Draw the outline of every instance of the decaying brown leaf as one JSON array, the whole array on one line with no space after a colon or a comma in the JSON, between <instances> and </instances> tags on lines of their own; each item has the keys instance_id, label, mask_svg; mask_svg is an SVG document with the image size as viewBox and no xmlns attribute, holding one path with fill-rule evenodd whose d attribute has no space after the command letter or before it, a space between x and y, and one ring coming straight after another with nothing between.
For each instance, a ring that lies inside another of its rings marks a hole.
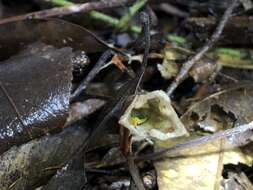
<instances>
[{"instance_id":1,"label":"decaying brown leaf","mask_svg":"<svg viewBox=\"0 0 253 190\"><path fill-rule=\"evenodd\" d=\"M179 68L184 60L191 56L193 52L183 48L178 48L167 46L164 50L163 54L164 58L162 64L158 64L157 67L161 74L164 79L170 79L174 77L178 74L179 70ZM219 67L216 62L215 56L211 55L213 56L207 56L202 59L196 63L190 71L189 74L196 82L202 82L208 80L215 72L219 70Z\"/></svg>"},{"instance_id":2,"label":"decaying brown leaf","mask_svg":"<svg viewBox=\"0 0 253 190\"><path fill-rule=\"evenodd\" d=\"M200 124L204 125L204 121L206 125L212 116L213 118L215 113L224 111L225 112L222 116L225 114L230 117L231 120L235 122L233 125L241 125L249 122L253 120L253 111L252 113L253 107L253 87L251 83L245 83L241 82L241 84L237 84L232 87L228 87L205 98L204 99L194 103L190 107L182 117L182 120L188 128L190 128ZM222 122L221 119L222 119L220 116L220 122ZM219 117L215 120L218 121Z\"/></svg>"},{"instance_id":3,"label":"decaying brown leaf","mask_svg":"<svg viewBox=\"0 0 253 190\"><path fill-rule=\"evenodd\" d=\"M224 30L224 34L219 41L219 44L226 45L234 45L232 46L240 45L251 46L252 44L252 34L253 33L249 32L252 26L252 17L250 16L238 16L231 18L231 19L226 26ZM198 41L199 43L199 39L204 40L205 40L208 35L212 32L215 26L216 20L214 17L189 17L186 22L186 27L190 30L195 33L196 36L198 36Z\"/></svg>"},{"instance_id":4,"label":"decaying brown leaf","mask_svg":"<svg viewBox=\"0 0 253 190\"><path fill-rule=\"evenodd\" d=\"M88 132L83 128L78 126L70 127L58 134L50 136L46 136L38 140L33 140L19 147L13 147L4 153L0 157L0 189L3 190L16 189L14 190L27 189L33 189L41 185L59 169L64 166L64 165L78 149L82 143L86 140L88 136Z\"/></svg>"},{"instance_id":5,"label":"decaying brown leaf","mask_svg":"<svg viewBox=\"0 0 253 190\"><path fill-rule=\"evenodd\" d=\"M100 43L89 33L85 29L80 26L62 20L52 19L47 20L30 20L22 21L1 25L0 32L0 44L1 42L0 51L0 60L4 60L12 55L14 55L19 51L23 49L28 45L37 41L40 41L46 44L49 44L59 48L66 47L71 47L74 51L79 50L87 52L85 53L99 52L104 49L105 46Z\"/></svg>"},{"instance_id":6,"label":"decaying brown leaf","mask_svg":"<svg viewBox=\"0 0 253 190\"><path fill-rule=\"evenodd\" d=\"M1 84L0 97L0 154L12 146L20 144L37 137L46 134L51 131L59 131L65 124L68 114L70 93L71 91L72 69L71 61L70 61L72 52L71 48L54 49L56 48L40 43L36 43L31 45L23 51L7 60L0 63L0 80Z\"/></svg>"},{"instance_id":7,"label":"decaying brown leaf","mask_svg":"<svg viewBox=\"0 0 253 190\"><path fill-rule=\"evenodd\" d=\"M59 131L65 124L68 114L70 94L71 92L72 70L72 59L74 55L71 50L90 52L97 52L104 48L94 36L81 27L61 20L29 20L5 24L1 26L0 31L0 61L0 95L0 154L14 145L19 145L32 139L54 131Z\"/></svg>"}]
</instances>

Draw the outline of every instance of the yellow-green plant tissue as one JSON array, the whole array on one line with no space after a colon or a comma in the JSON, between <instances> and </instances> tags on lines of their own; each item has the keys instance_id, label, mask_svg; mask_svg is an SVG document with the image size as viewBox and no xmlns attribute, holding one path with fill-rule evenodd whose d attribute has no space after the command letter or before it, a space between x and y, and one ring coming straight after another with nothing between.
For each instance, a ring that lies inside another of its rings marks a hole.
<instances>
[{"instance_id":1,"label":"yellow-green plant tissue","mask_svg":"<svg viewBox=\"0 0 253 190\"><path fill-rule=\"evenodd\" d=\"M123 126L129 129L133 137L133 140L142 140L146 139L150 142L157 140L161 140L163 141L181 136L188 135L188 133L184 126L180 120L171 104L170 98L166 94L164 91L158 90L139 95L137 95L121 117L119 123Z\"/></svg>"}]
</instances>

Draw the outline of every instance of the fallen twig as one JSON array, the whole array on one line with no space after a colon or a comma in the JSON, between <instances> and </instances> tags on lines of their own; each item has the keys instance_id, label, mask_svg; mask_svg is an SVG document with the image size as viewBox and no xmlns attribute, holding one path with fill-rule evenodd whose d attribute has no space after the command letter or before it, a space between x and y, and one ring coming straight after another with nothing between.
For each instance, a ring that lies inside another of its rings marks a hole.
<instances>
[{"instance_id":1,"label":"fallen twig","mask_svg":"<svg viewBox=\"0 0 253 190\"><path fill-rule=\"evenodd\" d=\"M69 25L73 25L73 27L77 27L79 28L90 35L99 43L103 45L109 49L111 49L111 50L124 56L128 59L130 59L130 55L123 49L121 49L117 47L112 44L110 44L108 43L98 36L93 32L86 28L80 25L70 22L66 21L67 20L52 18L50 18L46 20L50 20L57 21L68 24Z\"/></svg>"},{"instance_id":2,"label":"fallen twig","mask_svg":"<svg viewBox=\"0 0 253 190\"><path fill-rule=\"evenodd\" d=\"M149 16L147 13L143 12L142 11L140 18L141 16L142 27L142 31L144 35L145 44L145 48L142 62L141 69L139 74L139 78L137 83L135 91L135 95L137 94L139 86L141 85L144 74L146 69L148 58L149 51L150 47L150 27ZM136 186L138 190L145 190L144 185L141 179L140 174L138 168L135 163L133 158L129 157L127 159L128 161L129 171ZM129 150L131 145L132 144L126 144L128 147L129 145ZM131 140L128 142L131 143Z\"/></svg>"},{"instance_id":3,"label":"fallen twig","mask_svg":"<svg viewBox=\"0 0 253 190\"><path fill-rule=\"evenodd\" d=\"M145 190L144 185L142 180L138 169L133 159L134 158L128 158L128 161L129 171L136 186L138 190Z\"/></svg>"},{"instance_id":4,"label":"fallen twig","mask_svg":"<svg viewBox=\"0 0 253 190\"><path fill-rule=\"evenodd\" d=\"M69 15L70 14L82 12L87 12L93 10L101 10L107 8L111 8L118 7L124 5L130 1L128 0L106 0L108 1L91 2L80 4L76 4L62 7L58 7L50 9L33 12L26 14L7 18L0 20L0 24L1 24L18 21L29 19L40 19L52 17L57 16Z\"/></svg>"},{"instance_id":5,"label":"fallen twig","mask_svg":"<svg viewBox=\"0 0 253 190\"><path fill-rule=\"evenodd\" d=\"M218 25L215 30L210 39L203 47L198 50L196 54L183 64L183 65L179 73L175 79L172 83L167 90L168 97L169 96L171 96L174 91L178 86L186 77L187 76L189 71L196 62L201 59L206 52L211 48L214 46L214 45L218 40L219 39L224 28L232 14L234 8L236 7L238 0L232 0L232 2L228 8L227 8Z\"/></svg>"},{"instance_id":6,"label":"fallen twig","mask_svg":"<svg viewBox=\"0 0 253 190\"><path fill-rule=\"evenodd\" d=\"M162 156L167 153L171 153L182 149L188 148L206 143L212 141L227 137L234 135L240 134L253 129L253 121L247 124L243 125L242 125L229 129L215 133L214 134L205 136L191 140L190 140L186 142L175 145L175 146L163 149L154 153L141 156L134 156L135 160L139 161L144 160L153 160L158 158Z\"/></svg>"},{"instance_id":7,"label":"fallen twig","mask_svg":"<svg viewBox=\"0 0 253 190\"><path fill-rule=\"evenodd\" d=\"M101 67L105 64L107 59L112 55L112 51L111 50L107 50L99 59L98 61L93 68L89 73L80 84L78 87L71 96L71 98L72 100L77 97L85 90L87 86L91 81L92 80L95 78L96 74L100 71Z\"/></svg>"},{"instance_id":8,"label":"fallen twig","mask_svg":"<svg viewBox=\"0 0 253 190\"><path fill-rule=\"evenodd\" d=\"M134 95L136 96L138 92L138 90L142 82L143 76L145 72L148 59L149 52L150 46L150 29L149 16L147 13L143 12L141 14L142 29L144 37L145 47L144 54L142 58L142 61L141 68L137 75L139 77L135 77L137 78L135 90ZM129 153L130 151L131 144L131 140L127 137L129 137L129 130L127 129L123 129L122 132L121 149L122 149L124 154ZM121 127L123 127L122 125Z\"/></svg>"},{"instance_id":9,"label":"fallen twig","mask_svg":"<svg viewBox=\"0 0 253 190\"><path fill-rule=\"evenodd\" d=\"M94 139L97 135L103 131L104 131L107 126L106 124L110 118L116 114L117 113L121 111L118 111L122 108L125 101L129 96L133 94L133 90L137 89L137 87L140 83L144 72L145 72L145 68L147 63L147 59L149 50L150 39L149 34L149 20L148 16L144 13L145 16L143 16L146 24L147 24L148 29L145 29L146 39L148 40L146 45L146 49L144 54L147 54L143 58L142 64L142 68L139 76L138 74L137 77L133 79L131 79L120 89L115 101L113 101L111 106L107 107L109 111L105 111L106 115L104 116L102 120L99 124L93 131L92 133L86 141L80 147L79 151L78 151L72 156L74 157L78 154L83 153L81 152L86 152L90 142L90 139Z\"/></svg>"},{"instance_id":10,"label":"fallen twig","mask_svg":"<svg viewBox=\"0 0 253 190\"><path fill-rule=\"evenodd\" d=\"M137 93L137 89L138 89L142 81L143 75L144 75L147 64L149 51L150 49L150 28L149 15L144 12L142 12L141 15L141 19L143 27L142 28L144 34L145 48L144 52L143 57L141 68L140 75L136 88L135 94Z\"/></svg>"},{"instance_id":11,"label":"fallen twig","mask_svg":"<svg viewBox=\"0 0 253 190\"><path fill-rule=\"evenodd\" d=\"M127 158L132 157L133 160L134 158L134 161L139 162L149 160L156 160L163 157L165 154L172 153L176 153L176 151L184 149L189 148L213 141L220 139L229 137L234 135L238 135L253 129L253 121L247 124L238 126L233 128L218 132L214 133L214 134L201 137L182 143L176 145L171 147L162 149L153 153L141 155L132 155ZM119 167L127 162L129 160L123 159L120 161L116 163L118 164L114 165L115 164L104 166L106 167L111 166L109 167L115 166L113 167L117 166Z\"/></svg>"},{"instance_id":12,"label":"fallen twig","mask_svg":"<svg viewBox=\"0 0 253 190\"><path fill-rule=\"evenodd\" d=\"M101 12L95 11L94 10L89 12L89 16L92 18L105 22L119 29L127 29L128 22L129 22L131 18L135 15L138 10L144 6L147 1L148 0L140 0L140 2L135 2L129 9L129 13L122 17L120 20L109 15L105 14ZM70 1L66 0L51 0L51 4L52 3L59 6L66 6L73 5L75 4ZM137 26L130 26L130 30L132 30L132 32L136 32L138 33L142 30Z\"/></svg>"}]
</instances>

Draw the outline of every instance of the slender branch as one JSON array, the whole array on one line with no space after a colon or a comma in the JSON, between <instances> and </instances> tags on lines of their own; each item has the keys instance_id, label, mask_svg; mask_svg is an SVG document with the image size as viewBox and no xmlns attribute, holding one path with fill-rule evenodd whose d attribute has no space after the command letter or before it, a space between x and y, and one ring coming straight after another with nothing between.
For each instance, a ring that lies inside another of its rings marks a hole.
<instances>
[{"instance_id":1,"label":"slender branch","mask_svg":"<svg viewBox=\"0 0 253 190\"><path fill-rule=\"evenodd\" d=\"M142 63L138 81L136 87L135 91L135 95L137 94L138 88L141 84L146 68L147 64L149 51L150 47L150 27L149 16L147 13L143 12L141 12L140 19L141 17L142 27L142 32L144 33L145 47ZM138 168L135 163L133 158L132 157L128 157L127 161L128 159L129 170L133 180L138 190L143 190L145 189L142 181L140 175Z\"/></svg>"},{"instance_id":2,"label":"slender branch","mask_svg":"<svg viewBox=\"0 0 253 190\"><path fill-rule=\"evenodd\" d=\"M150 47L150 28L149 15L144 12L142 12L141 15L142 29L144 34L145 48L142 62L140 76L136 87L135 94L137 93L138 87L139 87L141 83L146 69L148 58L149 51Z\"/></svg>"},{"instance_id":3,"label":"slender branch","mask_svg":"<svg viewBox=\"0 0 253 190\"><path fill-rule=\"evenodd\" d=\"M145 190L145 188L143 182L141 178L140 173L137 166L136 165L133 158L130 157L126 160L128 160L129 171L136 186L138 190Z\"/></svg>"},{"instance_id":4,"label":"slender branch","mask_svg":"<svg viewBox=\"0 0 253 190\"><path fill-rule=\"evenodd\" d=\"M125 26L129 21L134 14L146 4L148 0L140 0L135 3L129 8L130 13L124 16L120 19L116 18L98 11L91 11L89 12L89 16L100 21L102 21L110 25L115 28L121 28ZM174 34L168 34L167 37L167 39L171 41L176 43L181 44L185 43L186 40L182 37ZM55 4L57 5L64 6L73 5L75 4L67 0L51 0L50 2ZM132 32L135 33L141 33L142 30L141 27L140 27L136 25L130 25L128 29ZM128 57L128 56L118 49L114 47L108 47L108 43L107 45L105 42L101 43L105 45L109 48L113 49L113 50L122 54ZM84 29L92 35L94 35L94 34L87 30L88 29L82 28ZM99 38L100 42L102 42L101 38L100 40Z\"/></svg>"},{"instance_id":5,"label":"slender branch","mask_svg":"<svg viewBox=\"0 0 253 190\"><path fill-rule=\"evenodd\" d=\"M210 39L202 48L198 50L196 54L183 64L183 65L179 73L176 78L172 83L167 90L168 97L169 96L171 96L174 91L178 86L187 76L189 71L196 62L201 59L206 52L211 48L213 47L220 37L222 33L224 28L232 14L234 8L237 6L238 0L232 0L232 2L228 8L227 8L218 25L216 29L212 35Z\"/></svg>"},{"instance_id":6,"label":"slender branch","mask_svg":"<svg viewBox=\"0 0 253 190\"><path fill-rule=\"evenodd\" d=\"M72 25L76 25L75 26L80 28L86 32L90 35L101 44L108 48L108 49L112 49L111 50L116 52L122 55L127 57L129 60L129 54L127 53L123 50L117 47L112 44L108 44L108 43L98 36L93 32L82 26L72 23L71 23ZM68 23L69 24L70 24L69 22L64 20L64 22ZM63 20L60 21L63 22Z\"/></svg>"},{"instance_id":7,"label":"slender branch","mask_svg":"<svg viewBox=\"0 0 253 190\"><path fill-rule=\"evenodd\" d=\"M178 144L172 147L166 148L163 149L154 153L145 155L143 156L135 156L135 158L137 161L146 160L151 160L156 159L162 156L167 153L171 153L182 149L188 148L206 143L212 141L223 138L228 137L234 135L241 134L245 132L253 129L253 121L247 124L238 126L231 129L229 129L215 133L212 135L205 136L191 140L188 141L184 143Z\"/></svg>"},{"instance_id":8,"label":"slender branch","mask_svg":"<svg viewBox=\"0 0 253 190\"><path fill-rule=\"evenodd\" d=\"M141 8L140 5L139 4L141 3L135 2L131 8L130 6L130 14L126 14L126 16L123 16L120 20L116 18L98 11L91 11L89 12L89 16L94 19L96 19L105 22L110 25L116 28L122 28L128 23L132 16ZM58 6L65 6L74 5L74 3L68 0L51 0L50 2ZM131 26L130 29L134 31L132 32L140 32L140 28L139 28L136 26ZM137 8L136 8L136 4L139 5ZM133 6L134 8L134 9L132 8ZM139 8L138 10L136 9L138 8ZM45 1L47 0L43 0ZM144 0L140 0L142 1Z\"/></svg>"},{"instance_id":9,"label":"slender branch","mask_svg":"<svg viewBox=\"0 0 253 190\"><path fill-rule=\"evenodd\" d=\"M146 4L148 0L137 0L129 9L129 13L124 16L121 17L121 19L116 18L98 11L91 11L89 12L89 16L93 18L104 22L114 27L114 28L123 29L127 29L127 26L132 17ZM66 6L73 5L75 4L68 0L50 0L50 2L56 5L61 6ZM133 25L135 26L130 25L129 30L135 33L139 33L141 32L141 28L138 26ZM47 0L43 0L45 1Z\"/></svg>"},{"instance_id":10,"label":"slender branch","mask_svg":"<svg viewBox=\"0 0 253 190\"><path fill-rule=\"evenodd\" d=\"M1 24L18 21L29 19L40 19L52 17L57 16L69 15L70 14L82 12L87 12L93 10L102 10L102 9L118 7L124 5L130 1L128 0L106 0L108 1L91 2L80 4L75 4L62 7L58 7L50 9L33 12L26 14L7 18L0 20L0 24Z\"/></svg>"}]
</instances>

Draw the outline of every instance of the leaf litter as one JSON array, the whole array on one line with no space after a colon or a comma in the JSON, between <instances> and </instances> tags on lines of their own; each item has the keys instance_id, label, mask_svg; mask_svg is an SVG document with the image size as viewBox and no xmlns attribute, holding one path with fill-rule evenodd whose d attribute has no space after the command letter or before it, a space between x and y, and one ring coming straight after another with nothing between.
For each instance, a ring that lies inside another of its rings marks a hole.
<instances>
[{"instance_id":1,"label":"leaf litter","mask_svg":"<svg viewBox=\"0 0 253 190\"><path fill-rule=\"evenodd\" d=\"M94 23L96 32L107 31L99 33L103 38L110 41L121 38L119 34L124 33L124 43L113 45L103 40L94 33L81 26L57 19L21 21L29 14L2 20L3 25L0 29L1 52L0 75L1 86L0 95L0 131L2 142L0 146L0 180L4 189L34 189L41 185L40 189L97 189L189 189L237 189L251 187L251 173L247 170L252 167L252 152L249 147L252 140L252 94L252 84L246 79L252 79L251 74L252 53L249 47L230 47L239 44L248 46L251 42L240 41L236 38L228 43L226 37L229 30L239 32L244 26L237 23L241 18L232 18L238 25L231 24L229 19L235 6L234 12L251 9L249 4L241 0L242 6L235 0L231 3L215 4L207 2L202 5L209 5L219 14L225 12L212 37L198 50L194 40L188 37L198 32L188 25L194 25L196 12L201 15L206 13L206 6L196 9L196 4L180 2L160 4L158 8L151 2L139 0L128 9L133 11L119 19L101 12L93 11L87 16L115 27L115 32L111 32L111 28ZM154 14L163 12L179 19L186 18L185 28L178 26L178 19L173 20L184 36L190 29L190 35L185 38L177 35L178 31L171 29L175 34L161 35L154 25L149 24L149 20L163 23L163 18ZM45 18L61 10L63 15L70 14L68 7L58 8L32 13L35 17ZM97 8L116 6L118 2L110 4L98 1ZM224 46L211 49L216 41ZM94 4L89 2L85 5L88 11ZM134 17L142 8L147 12ZM229 171L231 166L240 168L236 171ZM142 28L138 26L138 19L143 23ZM213 25L213 18L205 17ZM74 3L62 0L72 7ZM209 26L209 22L203 22L202 26ZM251 36L244 33L243 39ZM139 33L132 35L129 31ZM242 164L244 169L238 167ZM221 36L222 31L225 37Z\"/></svg>"}]
</instances>

